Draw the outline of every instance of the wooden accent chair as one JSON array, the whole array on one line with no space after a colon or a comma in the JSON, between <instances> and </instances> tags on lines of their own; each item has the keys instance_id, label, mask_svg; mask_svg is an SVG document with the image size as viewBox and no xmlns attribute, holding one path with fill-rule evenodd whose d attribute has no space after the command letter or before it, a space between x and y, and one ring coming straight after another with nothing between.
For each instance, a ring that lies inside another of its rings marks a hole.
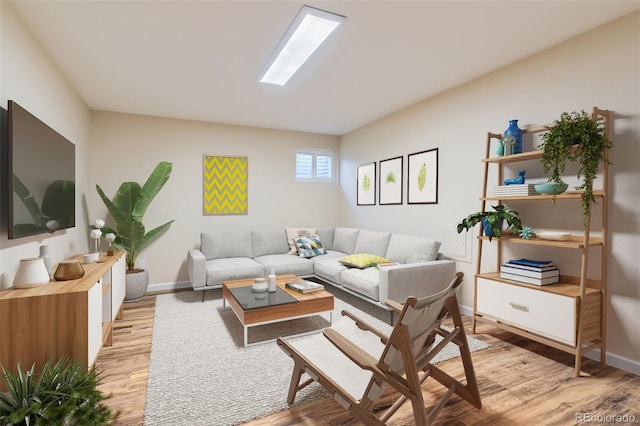
<instances>
[{"instance_id":1,"label":"wooden accent chair","mask_svg":"<svg viewBox=\"0 0 640 426\"><path fill-rule=\"evenodd\" d=\"M386 302L399 312L399 317L389 337L348 312L342 311L343 318L332 326L310 339L296 340L277 339L277 343L284 352L294 359L294 367L287 400L289 404L293 403L296 393L314 381L318 382L330 392L340 405L351 412L367 425L383 425L407 400L411 401L416 425L429 425L454 392L475 407L481 408L481 400L455 293L462 281L463 274L458 272L446 288L432 295L419 299L410 296L404 305L391 301ZM449 341L459 346L466 379L465 385L430 363L434 356L442 350ZM443 385L448 390L435 406L428 411L425 406L421 385L430 376ZM374 404L390 386L401 394L394 404L378 417L374 412ZM455 326L450 330L441 327L441 323L449 313ZM311 378L300 383L304 372ZM436 335L443 339L436 343Z\"/></svg>"}]
</instances>

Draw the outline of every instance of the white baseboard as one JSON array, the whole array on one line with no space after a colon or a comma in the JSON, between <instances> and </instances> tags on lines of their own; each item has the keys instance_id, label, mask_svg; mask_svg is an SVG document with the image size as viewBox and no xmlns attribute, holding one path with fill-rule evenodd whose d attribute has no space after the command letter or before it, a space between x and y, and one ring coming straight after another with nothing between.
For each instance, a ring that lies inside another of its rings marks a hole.
<instances>
[{"instance_id":1,"label":"white baseboard","mask_svg":"<svg viewBox=\"0 0 640 426\"><path fill-rule=\"evenodd\" d=\"M180 282L176 282L162 283L150 284L147 291L150 292L162 291L171 290L175 290L187 288L192 288L190 281L184 281Z\"/></svg>"},{"instance_id":2,"label":"white baseboard","mask_svg":"<svg viewBox=\"0 0 640 426\"><path fill-rule=\"evenodd\" d=\"M640 375L640 361L629 359L608 351L606 355L606 360L607 364L616 368L638 375ZM600 350L596 349L584 355L588 358L600 362ZM472 317L473 315L473 308L463 305L459 305L459 307L461 314Z\"/></svg>"}]
</instances>

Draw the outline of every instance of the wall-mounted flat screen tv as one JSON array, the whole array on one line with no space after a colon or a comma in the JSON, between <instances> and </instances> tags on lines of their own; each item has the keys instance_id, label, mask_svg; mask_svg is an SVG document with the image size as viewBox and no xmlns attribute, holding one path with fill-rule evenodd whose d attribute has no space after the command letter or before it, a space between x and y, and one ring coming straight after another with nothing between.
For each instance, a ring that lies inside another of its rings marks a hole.
<instances>
[{"instance_id":1,"label":"wall-mounted flat screen tv","mask_svg":"<svg viewBox=\"0 0 640 426\"><path fill-rule=\"evenodd\" d=\"M8 237L12 239L44 233L50 233L75 226L75 145L19 105L14 101L9 100L7 121L8 135L8 162L7 166L8 198Z\"/></svg>"}]
</instances>

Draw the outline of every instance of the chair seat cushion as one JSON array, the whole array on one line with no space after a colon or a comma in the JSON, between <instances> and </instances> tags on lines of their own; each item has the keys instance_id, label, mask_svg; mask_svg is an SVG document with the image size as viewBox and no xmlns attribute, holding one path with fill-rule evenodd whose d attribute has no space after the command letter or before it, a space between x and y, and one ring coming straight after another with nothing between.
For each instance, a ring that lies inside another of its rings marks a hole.
<instances>
[{"instance_id":1,"label":"chair seat cushion","mask_svg":"<svg viewBox=\"0 0 640 426\"><path fill-rule=\"evenodd\" d=\"M331 378L357 402L361 399L372 376L368 370L362 370L337 348L322 334L317 334L310 338L287 341L290 346L309 360L311 364L320 370L324 376ZM384 346L373 333L363 331L356 326L353 321L347 318L342 318L330 327L334 329L371 355L375 360L381 356Z\"/></svg>"}]
</instances>

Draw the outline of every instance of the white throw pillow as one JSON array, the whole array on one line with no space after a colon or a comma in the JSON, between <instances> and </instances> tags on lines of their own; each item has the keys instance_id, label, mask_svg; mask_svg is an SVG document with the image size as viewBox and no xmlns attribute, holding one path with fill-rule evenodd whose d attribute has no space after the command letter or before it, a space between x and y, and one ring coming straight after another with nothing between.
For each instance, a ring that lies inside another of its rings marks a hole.
<instances>
[{"instance_id":1,"label":"white throw pillow","mask_svg":"<svg viewBox=\"0 0 640 426\"><path fill-rule=\"evenodd\" d=\"M316 228L302 228L286 227L287 241L289 246L289 250L288 254L297 255L298 249L295 240L299 237L311 234L316 234Z\"/></svg>"}]
</instances>

